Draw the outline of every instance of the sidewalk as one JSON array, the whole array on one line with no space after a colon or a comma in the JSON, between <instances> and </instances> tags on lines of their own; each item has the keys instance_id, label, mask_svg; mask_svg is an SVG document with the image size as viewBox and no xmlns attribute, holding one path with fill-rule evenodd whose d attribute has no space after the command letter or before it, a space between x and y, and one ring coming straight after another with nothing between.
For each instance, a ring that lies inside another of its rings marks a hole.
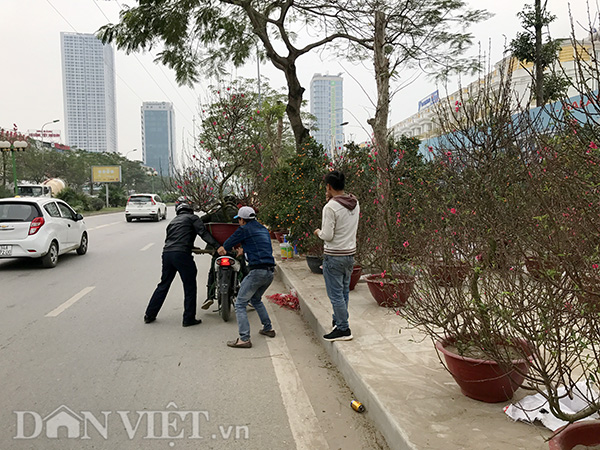
<instances>
[{"instance_id":1,"label":"sidewalk","mask_svg":"<svg viewBox=\"0 0 600 450\"><path fill-rule=\"evenodd\" d=\"M371 296L366 283L360 282L350 294L350 324L354 338L352 341L333 342L321 341L358 400L365 405L366 412L384 436L392 449L445 450L472 449L515 450L548 450L548 444L544 441L553 434L547 428L512 421L502 409L511 402L487 404L464 397L450 375L441 364L431 341L416 331L405 329L403 320L388 309L379 307ZM283 261L276 256L278 272L286 286L297 290L302 315L318 337L331 331L331 305L326 294L323 277L311 273L303 257ZM530 393L520 389L511 401L516 401Z\"/></svg>"}]
</instances>

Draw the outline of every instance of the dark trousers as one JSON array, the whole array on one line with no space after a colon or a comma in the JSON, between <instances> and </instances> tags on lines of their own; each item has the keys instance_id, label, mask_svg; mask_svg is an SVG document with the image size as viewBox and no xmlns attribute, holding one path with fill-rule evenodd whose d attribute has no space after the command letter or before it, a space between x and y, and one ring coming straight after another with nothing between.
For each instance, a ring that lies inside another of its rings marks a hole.
<instances>
[{"instance_id":1,"label":"dark trousers","mask_svg":"<svg viewBox=\"0 0 600 450\"><path fill-rule=\"evenodd\" d=\"M164 302L169 290L171 284L176 274L179 273L184 289L184 305L183 322L188 323L195 319L197 303L197 268L192 255L185 252L166 252L162 254L162 273L160 282L157 286L149 302L146 312L146 316L153 318L157 316Z\"/></svg>"}]
</instances>

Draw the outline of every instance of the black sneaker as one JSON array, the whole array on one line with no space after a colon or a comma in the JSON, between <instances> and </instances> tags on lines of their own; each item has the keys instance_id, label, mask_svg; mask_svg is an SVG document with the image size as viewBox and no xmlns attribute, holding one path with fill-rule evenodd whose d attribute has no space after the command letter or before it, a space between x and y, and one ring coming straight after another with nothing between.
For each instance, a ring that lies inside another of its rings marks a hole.
<instances>
[{"instance_id":1,"label":"black sneaker","mask_svg":"<svg viewBox=\"0 0 600 450\"><path fill-rule=\"evenodd\" d=\"M147 324L154 322L156 319L156 317L148 317L146 314L144 317L144 322Z\"/></svg>"},{"instance_id":2,"label":"black sneaker","mask_svg":"<svg viewBox=\"0 0 600 450\"><path fill-rule=\"evenodd\" d=\"M323 336L324 339L328 341L348 341L353 339L353 337L349 328L346 330L339 330L338 328L334 328L330 333Z\"/></svg>"},{"instance_id":3,"label":"black sneaker","mask_svg":"<svg viewBox=\"0 0 600 450\"><path fill-rule=\"evenodd\" d=\"M187 327L195 325L202 323L202 320L200 319L194 319L190 322L183 322L182 325L183 327Z\"/></svg>"}]
</instances>

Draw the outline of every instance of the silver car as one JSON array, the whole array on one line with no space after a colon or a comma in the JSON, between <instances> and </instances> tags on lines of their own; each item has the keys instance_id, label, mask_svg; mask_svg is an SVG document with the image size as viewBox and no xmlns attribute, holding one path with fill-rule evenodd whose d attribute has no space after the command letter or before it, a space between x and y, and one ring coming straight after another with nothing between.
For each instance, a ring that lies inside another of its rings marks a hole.
<instances>
[{"instance_id":1,"label":"silver car","mask_svg":"<svg viewBox=\"0 0 600 450\"><path fill-rule=\"evenodd\" d=\"M51 268L56 266L59 255L75 250L79 255L84 255L88 249L88 235L85 222L82 215L77 213L64 201L57 199L45 197L24 197L22 198L10 198L0 199L0 259L11 258L40 258L44 267Z\"/></svg>"},{"instance_id":2,"label":"silver car","mask_svg":"<svg viewBox=\"0 0 600 450\"><path fill-rule=\"evenodd\" d=\"M165 203L163 203L159 195L155 194L134 194L129 197L125 211L126 222L130 222L134 219L148 218L157 221L167 218L167 208Z\"/></svg>"}]
</instances>

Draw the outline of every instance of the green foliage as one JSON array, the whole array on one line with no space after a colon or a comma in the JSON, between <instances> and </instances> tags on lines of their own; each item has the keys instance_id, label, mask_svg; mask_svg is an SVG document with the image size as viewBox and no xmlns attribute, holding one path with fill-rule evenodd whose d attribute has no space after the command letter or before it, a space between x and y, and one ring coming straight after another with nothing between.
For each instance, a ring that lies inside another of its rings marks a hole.
<instances>
[{"instance_id":1,"label":"green foliage","mask_svg":"<svg viewBox=\"0 0 600 450\"><path fill-rule=\"evenodd\" d=\"M299 252L313 252L316 247L322 247L322 243L314 239L313 231L321 226L321 216L322 208L325 202L325 192L322 181L330 166L322 146L312 139L303 144L299 153L287 159L282 167L272 171L264 183L263 194L260 199L260 219L273 230L288 229L292 240L297 244Z\"/></svg>"},{"instance_id":2,"label":"green foliage","mask_svg":"<svg viewBox=\"0 0 600 450\"><path fill-rule=\"evenodd\" d=\"M104 207L105 202L99 198L89 196L79 191L77 191L69 187L67 187L57 194L57 198L61 199L68 203L72 208L78 212L89 211L98 211Z\"/></svg>"}]
</instances>

